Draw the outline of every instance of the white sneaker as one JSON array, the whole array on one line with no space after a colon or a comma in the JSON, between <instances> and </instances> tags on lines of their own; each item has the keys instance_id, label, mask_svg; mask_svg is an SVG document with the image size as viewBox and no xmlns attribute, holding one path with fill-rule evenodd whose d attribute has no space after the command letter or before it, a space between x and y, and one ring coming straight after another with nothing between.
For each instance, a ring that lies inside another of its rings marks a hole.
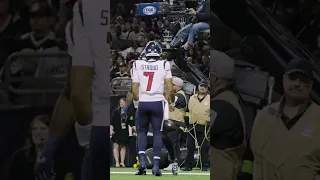
<instances>
[{"instance_id":1,"label":"white sneaker","mask_svg":"<svg viewBox=\"0 0 320 180\"><path fill-rule=\"evenodd\" d=\"M175 163L171 163L167 168L164 168L164 171L172 171L173 169L173 164ZM180 170L180 166L179 168L178 164L175 165L178 167L178 172Z\"/></svg>"},{"instance_id":2,"label":"white sneaker","mask_svg":"<svg viewBox=\"0 0 320 180\"><path fill-rule=\"evenodd\" d=\"M164 168L164 171L172 171L172 167L173 163L172 163L166 168Z\"/></svg>"},{"instance_id":3,"label":"white sneaker","mask_svg":"<svg viewBox=\"0 0 320 180\"><path fill-rule=\"evenodd\" d=\"M178 175L179 169L178 162L177 164L176 162L172 164L172 171L173 175Z\"/></svg>"},{"instance_id":4,"label":"white sneaker","mask_svg":"<svg viewBox=\"0 0 320 180\"><path fill-rule=\"evenodd\" d=\"M188 47L189 45L187 41L183 46L182 44L183 49L188 50Z\"/></svg>"}]
</instances>

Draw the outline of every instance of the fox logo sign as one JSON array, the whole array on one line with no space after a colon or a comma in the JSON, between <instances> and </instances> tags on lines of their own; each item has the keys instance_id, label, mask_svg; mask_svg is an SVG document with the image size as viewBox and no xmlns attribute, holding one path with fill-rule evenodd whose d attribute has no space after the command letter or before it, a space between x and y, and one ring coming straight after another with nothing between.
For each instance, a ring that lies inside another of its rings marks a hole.
<instances>
[{"instance_id":1,"label":"fox logo sign","mask_svg":"<svg viewBox=\"0 0 320 180\"><path fill-rule=\"evenodd\" d=\"M156 14L157 11L155 7L151 6L146 6L148 7L143 8L143 13L146 15L150 15L148 16Z\"/></svg>"}]
</instances>

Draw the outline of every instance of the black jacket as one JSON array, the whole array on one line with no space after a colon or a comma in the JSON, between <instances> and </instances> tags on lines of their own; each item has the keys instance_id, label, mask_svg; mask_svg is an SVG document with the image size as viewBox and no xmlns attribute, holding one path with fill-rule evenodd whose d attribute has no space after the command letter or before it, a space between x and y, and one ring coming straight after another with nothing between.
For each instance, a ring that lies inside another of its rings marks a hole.
<instances>
[{"instance_id":1,"label":"black jacket","mask_svg":"<svg viewBox=\"0 0 320 180\"><path fill-rule=\"evenodd\" d=\"M211 15L210 12L211 14L210 4L210 0L206 0L203 5L203 7L200 12L196 14L196 18L197 22L205 22L209 23Z\"/></svg>"},{"instance_id":2,"label":"black jacket","mask_svg":"<svg viewBox=\"0 0 320 180\"><path fill-rule=\"evenodd\" d=\"M134 126L135 126L135 122L136 118L135 119L136 115L136 109L133 104L133 102L129 107L127 113L127 124L131 126L131 127ZM130 119L130 117L133 117L133 119Z\"/></svg>"},{"instance_id":3,"label":"black jacket","mask_svg":"<svg viewBox=\"0 0 320 180\"><path fill-rule=\"evenodd\" d=\"M216 148L222 150L239 146L243 141L245 137L244 136L242 122L241 118L236 108L226 101L222 100L214 100L212 99L210 103L210 108L212 112L216 116L211 116L210 139L211 146Z\"/></svg>"}]
</instances>

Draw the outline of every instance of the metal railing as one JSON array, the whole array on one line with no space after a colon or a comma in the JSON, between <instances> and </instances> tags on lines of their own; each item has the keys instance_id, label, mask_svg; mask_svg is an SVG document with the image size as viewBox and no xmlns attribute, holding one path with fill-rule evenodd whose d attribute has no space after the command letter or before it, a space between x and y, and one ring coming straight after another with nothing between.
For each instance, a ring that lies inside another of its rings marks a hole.
<instances>
[{"instance_id":1,"label":"metal railing","mask_svg":"<svg viewBox=\"0 0 320 180\"><path fill-rule=\"evenodd\" d=\"M62 89L59 87L42 88L38 89L34 88L24 88L22 89L18 87L13 86L13 84L17 84L25 82L37 82L35 81L51 83L52 82L64 84L70 76L71 63L71 59L67 52L63 51L59 52L17 52L10 55L5 62L3 72L4 81L3 82L3 91L7 94L11 93L15 95L40 95L45 98L49 94L60 94ZM22 58L27 61L31 58L39 58L39 62L42 60L48 60L52 61L56 60L55 58L65 58L69 61L66 64L66 76L62 77L46 77L24 76L16 77L12 75L11 69L11 65L17 58ZM7 96L5 103L7 105L12 104Z\"/></svg>"},{"instance_id":2,"label":"metal railing","mask_svg":"<svg viewBox=\"0 0 320 180\"><path fill-rule=\"evenodd\" d=\"M115 78L111 80L111 89L113 93L113 95L123 95L127 94L128 90L129 92L131 87L131 82L132 82L131 78L125 77L127 78Z\"/></svg>"}]
</instances>

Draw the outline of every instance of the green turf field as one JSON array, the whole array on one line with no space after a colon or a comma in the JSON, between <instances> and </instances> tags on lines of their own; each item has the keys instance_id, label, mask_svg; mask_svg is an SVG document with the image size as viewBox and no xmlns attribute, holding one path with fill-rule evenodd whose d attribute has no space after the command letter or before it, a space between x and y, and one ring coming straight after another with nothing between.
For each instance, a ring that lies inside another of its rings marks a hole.
<instances>
[{"instance_id":1,"label":"green turf field","mask_svg":"<svg viewBox=\"0 0 320 180\"><path fill-rule=\"evenodd\" d=\"M149 180L153 179L162 180L189 180L209 180L210 176L209 171L205 172L200 171L198 170L194 170L191 172L180 171L178 175L177 176L173 176L171 172L162 170L163 175L161 177L157 177L152 175L151 170L147 170L147 175L143 176L138 176L134 175L137 169L133 168L112 168L110 169L111 179L114 180Z\"/></svg>"}]
</instances>

